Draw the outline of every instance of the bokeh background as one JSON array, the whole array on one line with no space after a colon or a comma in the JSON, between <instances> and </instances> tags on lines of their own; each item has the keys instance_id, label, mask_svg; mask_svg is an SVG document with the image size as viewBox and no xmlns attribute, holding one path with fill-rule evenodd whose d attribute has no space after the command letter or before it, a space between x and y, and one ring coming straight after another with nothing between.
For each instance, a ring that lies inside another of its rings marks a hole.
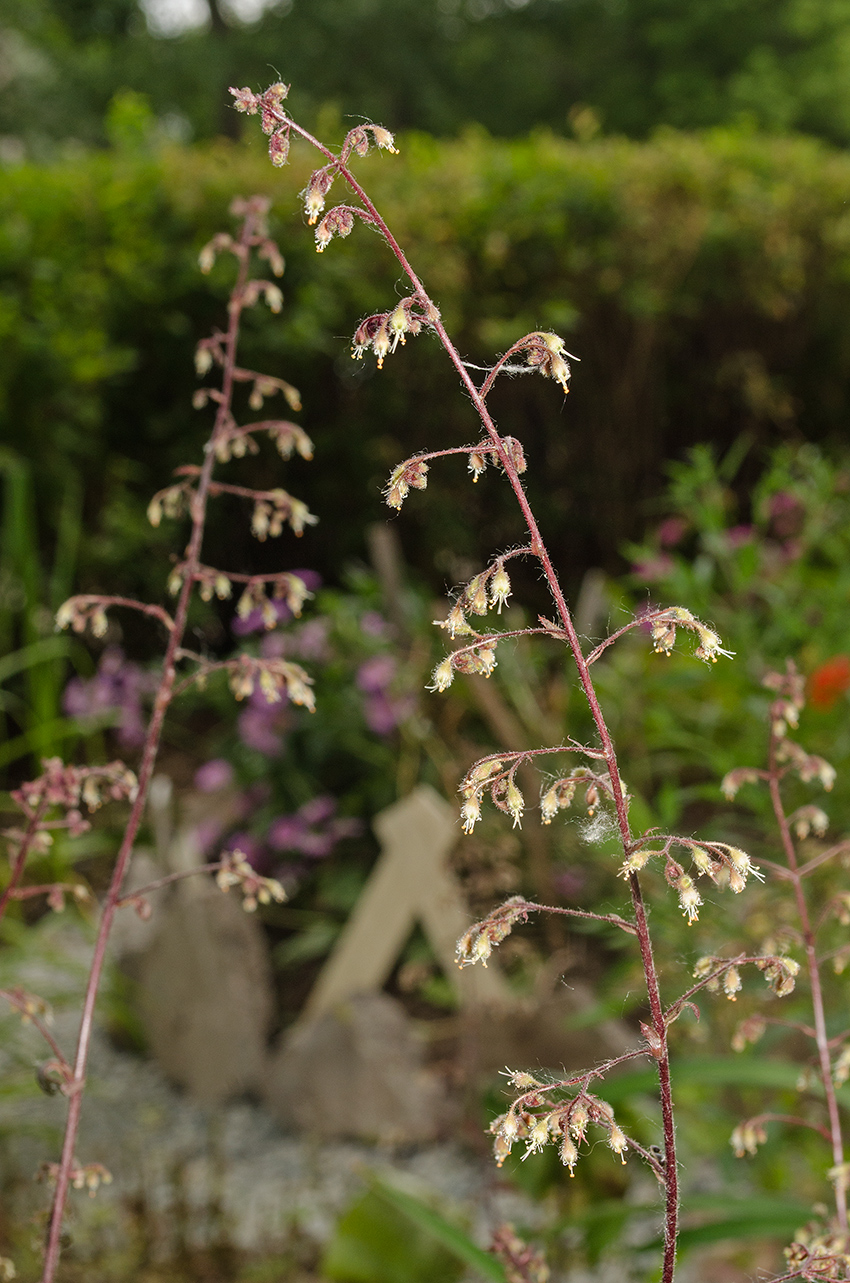
<instances>
[{"instance_id":1,"label":"bokeh background","mask_svg":"<svg viewBox=\"0 0 850 1283\"><path fill-rule=\"evenodd\" d=\"M284 880L291 900L261 913L274 987L274 1036L292 1025L376 859L373 816L423 781L454 800L458 781L479 754L591 734L568 664L523 643L504 651L492 681L458 680L443 699L423 691L444 642L431 624L453 589L522 537L511 496L492 468L474 487L461 463L433 467L428 488L389 518L380 494L392 466L411 453L473 440L476 420L435 340L419 336L384 363L351 361L350 338L363 315L391 307L404 287L382 243L364 228L318 257L298 199L314 161L297 145L285 170L271 167L257 122L233 111L227 88L286 80L292 114L333 146L363 118L394 129L401 154L360 161L362 177L431 291L466 360L481 367L530 329L555 329L578 358L569 397L541 378L506 378L490 399L501 426L525 444L528 491L586 637L600 637L649 604L684 604L715 625L735 657L707 670L687 652L655 657L643 632L611 651L596 670L640 821L776 854L766 811L755 792L724 802L717 787L726 770L764 761L767 670L792 658L808 681L801 741L839 767L824 845L847 831L850 661L850 457L846 448L850 360L850 0L291 0L0 0L0 770L11 789L54 752L78 761L138 755L162 642L144 620L117 618L104 639L56 637L52 614L70 592L106 592L162 601L182 527L147 523L147 502L207 439L210 411L192 409L194 345L222 320L232 276L225 260L202 278L197 253L216 231L230 228L233 196L265 193L286 265L282 314L256 310L245 321L241 362L297 385L316 457L282 464L271 447L231 467L243 486L287 485L320 519L302 537L256 542L243 506L222 504L209 530L204 561L243 573L303 568L316 596L301 620L235 622L232 603L196 604L194 643L214 659L242 645L297 657L316 678L318 713L233 699L214 683L174 711L160 761L181 805L230 789L230 818L204 830L210 851L241 848L260 871ZM779 1262L777 1232L824 1195L824 1155L787 1129L746 1166L722 1150L735 1121L771 1093L772 1109L795 1109L798 1049L768 1035L757 1054L728 1051L733 1025L762 1002L755 981L735 1005L708 1001L701 1025L677 1029L684 1107L680 1130L694 1212L688 1224L696 1280L732 1279ZM522 1192L558 1278L580 1265L648 1278L646 1191L597 1152L572 1184L547 1156L507 1165L497 1179ZM495 812L458 852L454 868L475 913L520 890L608 913L620 905L614 848L579 818L511 833ZM297 1245L264 1276L238 1255L196 1254L149 1275L106 1253L103 1278L332 1278L392 1283L453 1277L463 1260L409 1247L406 1213L371 1197L335 1225L335 1248ZM643 1014L636 961L605 928L564 935L538 923L503 947L506 975L523 1001L533 1002L563 974L587 985L590 1000L563 1035L614 1016L634 1029ZM421 932L409 941L387 988L409 1019L431 1029L430 1069L463 1101L457 1135L480 1152L482 1121L505 1107L493 1073L464 1075L457 999ZM775 888L711 906L690 930L658 876L653 920L672 992L698 952L758 947L788 908ZM33 883L61 877L105 887L121 815L104 812L84 839L56 844L30 868ZM116 968L102 1019L114 1046L141 1062L150 1052L134 973ZM0 962L11 977L51 919L29 900L6 933ZM538 582L518 569L506 627L520 627L549 606ZM621 1092L625 1121L650 1144L657 1124L644 1086ZM0 1234L26 1255L29 1231L0 1219ZM836 1033L847 994L837 974L829 994Z\"/></svg>"}]
</instances>

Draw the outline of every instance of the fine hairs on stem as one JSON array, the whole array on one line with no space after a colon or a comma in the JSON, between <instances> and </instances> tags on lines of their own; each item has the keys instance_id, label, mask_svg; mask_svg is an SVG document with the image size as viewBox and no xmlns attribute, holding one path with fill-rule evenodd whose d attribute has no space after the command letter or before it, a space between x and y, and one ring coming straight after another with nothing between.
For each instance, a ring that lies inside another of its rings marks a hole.
<instances>
[{"instance_id":1,"label":"fine hairs on stem","mask_svg":"<svg viewBox=\"0 0 850 1283\"><path fill-rule=\"evenodd\" d=\"M680 628L696 638L695 656L709 663L730 655L715 632L684 607L657 609L631 622L585 653L557 574L521 481L527 466L521 442L499 431L488 407L488 395L501 372L536 371L569 392L571 356L558 334L538 331L520 337L477 382L444 327L439 310L381 214L353 172L354 162L374 148L395 152L394 136L385 127L365 123L350 130L336 153L296 122L283 107L289 88L280 81L259 95L246 88L231 90L237 111L260 116L273 165L285 165L293 136L307 142L322 158L302 194L307 221L314 227L317 251L323 252L335 236L347 237L359 221L378 233L404 273L408 293L389 310L363 318L352 337L355 359L371 351L379 365L425 328L438 337L480 422L481 439L452 449L417 453L394 468L384 495L389 506L399 510L412 489L425 489L433 461L449 455L465 455L473 482L491 465L500 469L514 493L525 527L522 546L495 557L486 569L460 588L445 620L436 621L458 645L436 666L430 690L445 691L459 673L489 676L496 666L498 645L510 637L536 636L568 648L595 727L596 741L493 754L477 762L461 781L463 829L469 834L480 817L485 795L518 826L528 805L517 780L518 770L547 759L581 761L544 785L539 803L542 822L548 824L579 795L591 816L601 804L614 811L630 908L625 916L546 906L515 896L470 929L458 943L459 965L485 963L492 950L531 912L555 913L612 924L636 939L643 969L650 1020L641 1025L643 1044L622 1056L561 1080L545 1081L526 1072L508 1072L517 1095L508 1111L492 1123L496 1161L502 1163L516 1141L525 1144L527 1155L553 1142L572 1175L587 1141L601 1134L623 1163L631 1153L653 1171L663 1195L665 1229L661 1280L670 1283L674 1276L678 1237L679 1189L668 1029L701 990L722 988L731 999L740 987L739 969L749 963L759 968L776 996L792 992L800 965L779 945L756 956L702 959L694 984L670 1003L662 1000L640 876L651 861L659 865L689 924L697 919L702 900L696 881L702 876L717 889L741 893L750 877L764 878L745 852L729 844L657 832L633 833L629 816L630 800L592 674L592 665L619 638L639 627L650 629L655 651L670 654ZM613 1067L641 1057L656 1062L664 1148L647 1149L624 1132L598 1088ZM475 626L469 620L501 609L512 593L508 564L518 556L530 560L547 581L555 618L539 617L538 626L507 631ZM840 1135L831 1125L827 1131L841 1176L835 1178L839 1229L847 1227L842 1200L845 1180ZM343 185L352 201L324 210L333 184ZM516 1260L517 1245L493 1244L504 1260ZM818 1048L823 1049L823 1012L815 997ZM818 982L812 942L809 972L814 998ZM806 1273L813 1256L807 1249L803 1265L783 1279ZM778 790L774 746L770 778L772 791ZM796 887L801 875L788 852L788 866ZM801 898L802 937L811 935ZM822 1073L829 1070L822 1053Z\"/></svg>"},{"instance_id":2,"label":"fine hairs on stem","mask_svg":"<svg viewBox=\"0 0 850 1283\"><path fill-rule=\"evenodd\" d=\"M296 453L311 459L313 446L302 428L286 419L267 418L239 425L234 407L234 392L244 384L251 410L261 411L265 399L280 394L292 411L301 409L297 390L281 379L240 367L235 359L243 311L263 300L273 312L281 311L282 295L275 282L251 276L254 255L265 261L276 277L284 271L283 259L267 228L267 198L235 199L230 210L240 223L238 234L219 233L200 253L200 269L208 273L219 253L233 254L238 268L229 299L227 328L200 341L195 352L198 376L219 372L218 385L202 387L194 396L194 408L216 407L202 465L178 468L178 480L153 497L147 513L152 524L187 515L191 531L183 557L173 568L167 586L177 602L173 614L158 605L115 596L87 595L70 598L57 612L57 627L105 636L108 609L129 608L149 617L165 633L164 659L137 776L120 762L93 768L65 767L58 758L45 762L43 775L12 794L26 821L23 827L5 831L13 871L0 899L0 918L11 900L45 894L50 908L61 909L66 895L80 898L87 889L76 884L20 886L28 854L46 851L55 829L66 829L72 837L89 827L82 809L94 810L109 799L129 801L130 811L100 915L75 1053L67 1058L47 1027L48 1005L37 996L16 988L0 993L21 1016L42 1034L53 1056L37 1070L40 1086L68 1098L67 1120L60 1161L44 1165L42 1176L54 1186L41 1283L53 1283L59 1259L69 1189L95 1189L112 1178L100 1164L79 1162L76 1149L96 1007L110 932L117 911L132 907L144 918L151 913L146 894L184 875L168 875L126 896L121 893L143 815L158 753L163 721L175 697L194 684L202 686L213 673L225 672L236 699L248 698L259 687L269 703L284 699L313 711L312 679L300 665L286 660L243 655L216 662L183 647L193 593L206 601L239 595L236 610L242 618L259 609L267 629L279 621L274 602L282 600L297 617L310 593L301 577L290 572L246 575L205 565L202 555L210 499L227 492L253 503L252 532L260 539L281 534L286 525L297 535L316 520L302 502L281 489L259 492L213 479L216 466L256 451L255 434L267 433L285 459ZM276 880L259 876L238 850L192 873L214 873L222 892L237 887L247 910L286 896Z\"/></svg>"}]
</instances>

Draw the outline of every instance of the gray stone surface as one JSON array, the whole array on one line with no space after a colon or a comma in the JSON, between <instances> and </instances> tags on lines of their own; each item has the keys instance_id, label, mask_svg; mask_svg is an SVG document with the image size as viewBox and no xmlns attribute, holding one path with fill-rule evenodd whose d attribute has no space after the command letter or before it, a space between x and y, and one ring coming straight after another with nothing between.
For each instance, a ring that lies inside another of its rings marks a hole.
<instances>
[{"instance_id":1,"label":"gray stone surface","mask_svg":"<svg viewBox=\"0 0 850 1283\"><path fill-rule=\"evenodd\" d=\"M273 1011L273 994L268 952L260 925L242 907L238 893L224 894L207 880L205 886L194 885L191 894L176 894L163 912L158 930L138 964L142 1016L153 1053L167 1075L200 1101L211 1105L259 1088L264 1076L267 1057L266 1044Z\"/></svg>"},{"instance_id":2,"label":"gray stone surface","mask_svg":"<svg viewBox=\"0 0 850 1283\"><path fill-rule=\"evenodd\" d=\"M348 1138L397 1144L434 1140L445 1128L448 1118L444 1095L436 1078L424 1068L422 1046L402 1005L384 993L353 996L316 1021L297 1026L287 1032L269 1064L262 1094L269 1111L283 1125L320 1138Z\"/></svg>"},{"instance_id":3,"label":"gray stone surface","mask_svg":"<svg viewBox=\"0 0 850 1283\"><path fill-rule=\"evenodd\" d=\"M96 1035L77 1153L80 1162L102 1162L115 1178L93 1198L72 1192L70 1226L78 1259L96 1261L105 1253L124 1252L130 1261L143 1251L149 1261L169 1261L186 1252L226 1244L246 1253L269 1254L286 1251L295 1237L320 1249L329 1240L338 1216L364 1192L370 1172L400 1183L412 1192L436 1199L471 1226L482 1244L501 1220L540 1224L545 1210L507 1187L486 1153L476 1157L452 1140L400 1149L353 1142L323 1143L286 1134L262 1106L245 1101L208 1110L172 1088L154 1062L115 1051L101 1033ZM35 1090L31 1073L14 1100L0 1100L0 1188L5 1216L20 1225L48 1204L48 1192L32 1180L40 1161L57 1157L66 1105L61 1097L46 1098ZM42 1054L32 1029L18 1031L17 1052L24 1062ZM71 1045L76 1032L76 1016L58 1016L54 1028L63 1045Z\"/></svg>"}]
</instances>

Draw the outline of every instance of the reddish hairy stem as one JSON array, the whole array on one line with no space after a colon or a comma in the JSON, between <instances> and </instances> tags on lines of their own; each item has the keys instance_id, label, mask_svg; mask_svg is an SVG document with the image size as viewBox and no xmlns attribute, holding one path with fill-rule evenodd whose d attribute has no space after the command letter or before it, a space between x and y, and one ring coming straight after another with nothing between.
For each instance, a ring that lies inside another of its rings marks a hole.
<instances>
[{"instance_id":1,"label":"reddish hairy stem","mask_svg":"<svg viewBox=\"0 0 850 1283\"><path fill-rule=\"evenodd\" d=\"M615 643L620 637L637 628L653 622L657 619L669 614L669 607L646 613L628 623L608 636L591 651L586 658L587 666L592 665L608 647Z\"/></svg>"},{"instance_id":2,"label":"reddish hairy stem","mask_svg":"<svg viewBox=\"0 0 850 1283\"><path fill-rule=\"evenodd\" d=\"M37 1014L28 1012L21 1012L20 1005L13 991L0 990L0 997L5 998L10 1005L22 1015L26 1015L27 1019L40 1034L64 1069L70 1071L70 1068L63 1053L44 1022Z\"/></svg>"},{"instance_id":3,"label":"reddish hairy stem","mask_svg":"<svg viewBox=\"0 0 850 1283\"><path fill-rule=\"evenodd\" d=\"M850 841L845 840L836 844L825 851L820 853L798 869L798 876L802 879L806 877L821 865L843 852L850 850Z\"/></svg>"},{"instance_id":4,"label":"reddish hairy stem","mask_svg":"<svg viewBox=\"0 0 850 1283\"><path fill-rule=\"evenodd\" d=\"M345 163L307 131L280 111L273 113L320 152L357 195L378 230L412 284L416 296L456 370L490 440L511 485L529 531L532 552L538 557L561 621L600 740L608 770L624 854L629 855L633 841L628 818L628 804L619 771L615 749L589 671L561 585L514 464L482 397L442 322L436 308L400 246L377 209ZM671 1283L674 1275L678 1226L678 1186L670 1070L664 1017L649 931L638 876L631 873L629 882L653 1025L662 1046L658 1066L664 1137L666 1205L665 1222L665 1243L661 1283Z\"/></svg>"},{"instance_id":5,"label":"reddish hairy stem","mask_svg":"<svg viewBox=\"0 0 850 1283\"><path fill-rule=\"evenodd\" d=\"M94 1011L106 954L107 942L137 833L141 823L157 756L164 717L173 697L176 674L176 659L185 629L194 580L191 574L182 584L164 659L163 671L143 749L137 792L119 850L111 882L103 908L86 989L70 1088L71 1092L63 1145L52 1208L41 1283L53 1283L59 1258L63 1216L68 1194L82 1104L82 1088L85 1078L93 1029ZM238 257L239 267L229 310L222 389L210 442L210 447L229 416L234 382L235 354L242 308L239 301L248 275L250 223L246 218L240 239L245 251ZM199 564L206 512L206 502L215 461L214 449L208 447L191 502L192 529L185 560L191 571Z\"/></svg>"},{"instance_id":6,"label":"reddish hairy stem","mask_svg":"<svg viewBox=\"0 0 850 1283\"><path fill-rule=\"evenodd\" d=\"M600 914L564 907L544 905L531 902L523 902L522 908L527 911L536 911L595 920L609 923L633 935L637 934L636 927L616 914Z\"/></svg>"},{"instance_id":7,"label":"reddish hairy stem","mask_svg":"<svg viewBox=\"0 0 850 1283\"><path fill-rule=\"evenodd\" d=\"M225 867L223 861L215 861L187 870L176 872L162 877L133 891L131 895L122 897L116 901L116 908L121 908L132 904L143 896L170 884L199 874L215 872Z\"/></svg>"},{"instance_id":8,"label":"reddish hairy stem","mask_svg":"<svg viewBox=\"0 0 850 1283\"><path fill-rule=\"evenodd\" d=\"M31 844L48 807L46 802L42 802L30 818L13 865L9 882L0 895L0 922L22 876Z\"/></svg>"},{"instance_id":9,"label":"reddish hairy stem","mask_svg":"<svg viewBox=\"0 0 850 1283\"><path fill-rule=\"evenodd\" d=\"M826 1099L829 1122L829 1138L831 1142L834 1167L841 1168L844 1162L844 1147L839 1109L833 1079L819 966L816 951L815 933L812 927L794 843L782 800L780 788L780 773L776 759L777 739L771 732L769 748L769 786L772 805L789 871L801 926L810 985L820 1072ZM841 1228L846 1232L848 1228L847 1189L840 1173L834 1183L837 1218Z\"/></svg>"},{"instance_id":10,"label":"reddish hairy stem","mask_svg":"<svg viewBox=\"0 0 850 1283\"><path fill-rule=\"evenodd\" d=\"M803 1127L815 1131L829 1142L831 1138L828 1129L819 1124L794 1115L770 1112L766 1112L752 1117L747 1120L748 1125L755 1125L771 1121L784 1122L790 1125Z\"/></svg>"},{"instance_id":11,"label":"reddish hairy stem","mask_svg":"<svg viewBox=\"0 0 850 1283\"><path fill-rule=\"evenodd\" d=\"M130 608L157 619L170 631L174 626L174 621L165 609L158 605L150 603L146 603L120 596L93 594L76 595L71 599L82 604L92 605L98 604L105 608L117 606Z\"/></svg>"}]
</instances>

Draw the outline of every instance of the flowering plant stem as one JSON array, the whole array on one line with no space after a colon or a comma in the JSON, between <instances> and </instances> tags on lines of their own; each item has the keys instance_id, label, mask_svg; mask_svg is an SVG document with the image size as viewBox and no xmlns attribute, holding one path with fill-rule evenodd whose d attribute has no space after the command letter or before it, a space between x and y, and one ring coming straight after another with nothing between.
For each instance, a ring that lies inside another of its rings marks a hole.
<instances>
[{"instance_id":1,"label":"flowering plant stem","mask_svg":"<svg viewBox=\"0 0 850 1283\"><path fill-rule=\"evenodd\" d=\"M819 963L816 950L816 934L811 921L803 884L805 873L799 869L795 846L782 798L780 784L784 772L777 759L777 753L782 741L772 727L770 737L768 779L772 807L779 831L797 907L806 959L814 1021L814 1035L817 1048L819 1067L826 1100L829 1126L828 1138L831 1144L835 1177L833 1181L838 1224L845 1233L848 1228L847 1185L842 1128L832 1069L830 1041L827 1035L824 1002Z\"/></svg>"},{"instance_id":2,"label":"flowering plant stem","mask_svg":"<svg viewBox=\"0 0 850 1283\"><path fill-rule=\"evenodd\" d=\"M277 663L277 673L266 672L275 664L247 658L214 665L182 648L193 590L200 584L202 593L213 583L218 596L230 596L232 582L244 582L246 577L202 566L201 559L209 498L216 493L213 472L216 462L230 457L228 443L258 429L293 435L299 451L309 458L310 442L297 426L273 419L238 429L232 411L234 384L254 380L253 400L280 389L297 409L297 393L286 383L236 367L236 354L242 314L263 292L272 310L279 310L279 292L273 284L249 280L251 250L258 246L278 274L284 264L264 227L268 201L255 198L234 203L234 212L243 216L238 239L221 233L202 253L202 268L209 269L216 249L229 249L239 264L229 301L227 330L199 343L199 374L218 364L221 369L221 388L211 393L218 406L201 468L190 468L192 483L171 488L188 507L191 529L184 557L172 582L178 596L173 618L160 607L122 598L87 596L70 599L56 616L59 627L72 623L80 632L88 621L98 636L105 631L104 609L113 605L128 606L158 619L169 631L162 669L141 754L138 782L101 912L84 998L75 1054L61 1088L69 1101L61 1158L55 1166L55 1187L48 1229L42 1283L52 1283L59 1259L63 1220L69 1189L79 1171L75 1153L92 1038L95 1008L115 912L125 904L144 909L143 894L177 880L183 874L169 875L130 896L122 897L122 889L143 815L158 754L164 718L175 696L194 680L203 680L209 670L227 668L237 697L251 693L255 677L266 684L276 699L284 685L293 702L312 705L309 677L296 665ZM258 878L238 854L191 872L216 871L221 889L238 884L262 897L283 898L282 889L271 880ZM296 614L307 591L303 583L291 574L250 579L245 593L264 594L267 578L288 586ZM178 663L188 660L196 664L194 675L178 683ZM290 523L294 529L313 519L301 504ZM1 913L23 866L19 855L9 889L0 904ZM240 489L240 493L261 505L266 493ZM156 496L152 518L157 524L164 503ZM297 503L287 496L291 512Z\"/></svg>"},{"instance_id":3,"label":"flowering plant stem","mask_svg":"<svg viewBox=\"0 0 850 1283\"><path fill-rule=\"evenodd\" d=\"M414 297L453 364L470 399L517 500L530 537L528 552L538 560L553 600L595 725L608 773L624 855L628 858L633 848L627 804L615 750L561 584L519 476L513 452L504 442L488 409L485 398L493 384L496 370L490 373L481 388L477 387L441 320L439 312L383 217L346 163L278 107L271 110L277 123L299 135L325 157L334 173L345 181L361 202L368 221L382 237L411 283ZM679 1199L673 1102L666 1027L653 951L639 879L636 872L630 873L628 879L653 1028L657 1039L657 1057L664 1144L665 1229L662 1283L671 1283L674 1276L678 1225ZM522 345L517 345L502 359L501 365Z\"/></svg>"}]
</instances>

